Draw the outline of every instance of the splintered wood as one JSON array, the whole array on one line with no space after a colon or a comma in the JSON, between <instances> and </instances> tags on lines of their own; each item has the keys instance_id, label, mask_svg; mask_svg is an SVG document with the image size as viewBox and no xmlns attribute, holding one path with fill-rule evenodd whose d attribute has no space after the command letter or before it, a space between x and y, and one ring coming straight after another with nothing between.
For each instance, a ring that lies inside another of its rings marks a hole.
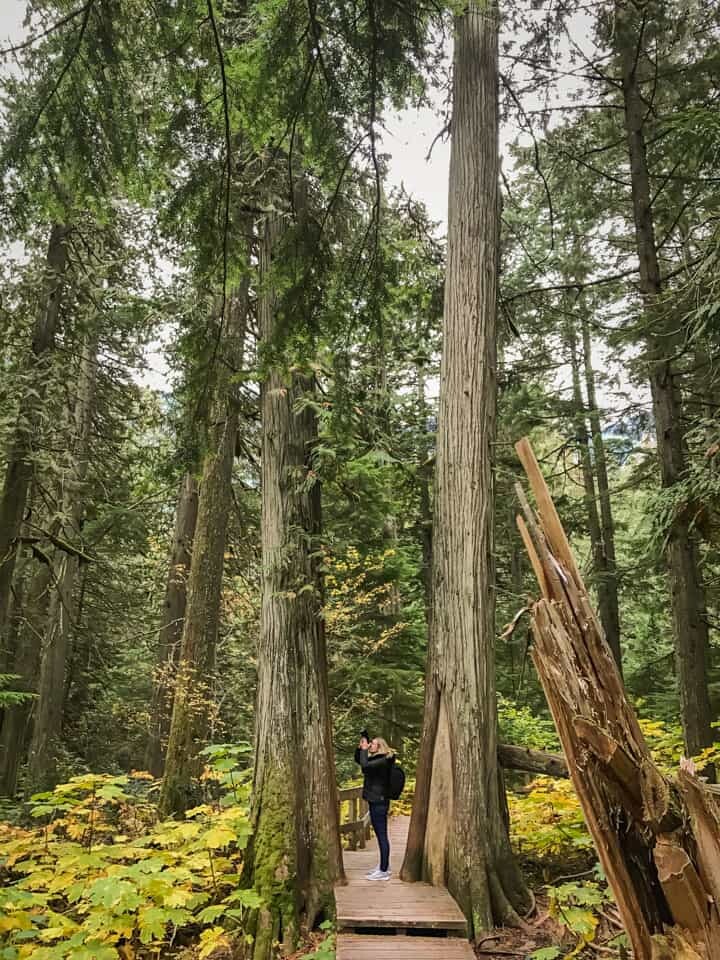
<instances>
[{"instance_id":1,"label":"splintered wood","mask_svg":"<svg viewBox=\"0 0 720 960\"><path fill-rule=\"evenodd\" d=\"M519 484L516 488L523 512L516 519L543 596L532 607L533 658L568 762L570 775L637 960L691 959L720 960L720 823L716 800L687 764L669 781L654 764L635 714L626 697L620 674L599 624L558 515L529 442L525 438L515 446L534 495L537 513L530 506Z\"/></svg>"}]
</instances>

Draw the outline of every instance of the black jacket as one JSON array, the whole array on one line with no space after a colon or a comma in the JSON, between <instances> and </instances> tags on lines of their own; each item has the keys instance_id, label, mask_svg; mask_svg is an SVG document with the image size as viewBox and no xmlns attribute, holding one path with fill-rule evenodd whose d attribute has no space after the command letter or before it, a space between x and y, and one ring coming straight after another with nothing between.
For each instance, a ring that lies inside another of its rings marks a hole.
<instances>
[{"instance_id":1,"label":"black jacket","mask_svg":"<svg viewBox=\"0 0 720 960\"><path fill-rule=\"evenodd\" d=\"M355 752L355 762L359 764L362 769L364 778L363 798L370 803L389 799L390 778L392 767L395 762L395 757L384 754L378 754L370 755L367 749L357 748Z\"/></svg>"}]
</instances>

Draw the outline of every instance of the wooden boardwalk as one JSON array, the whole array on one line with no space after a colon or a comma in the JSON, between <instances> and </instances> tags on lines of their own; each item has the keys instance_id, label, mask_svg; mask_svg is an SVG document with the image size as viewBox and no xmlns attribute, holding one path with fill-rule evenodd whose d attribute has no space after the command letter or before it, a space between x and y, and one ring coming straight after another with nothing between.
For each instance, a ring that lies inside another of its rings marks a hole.
<instances>
[{"instance_id":1,"label":"wooden boardwalk","mask_svg":"<svg viewBox=\"0 0 720 960\"><path fill-rule=\"evenodd\" d=\"M465 917L447 890L423 883L405 884L398 879L404 855L410 818L400 817L390 820L391 863L392 877L391 881L367 881L364 876L378 865L377 844L373 836L365 849L343 852L347 885L337 887L335 892L338 932L336 954L337 960L447 960L475 960L471 945L463 937L466 932Z\"/></svg>"}]
</instances>

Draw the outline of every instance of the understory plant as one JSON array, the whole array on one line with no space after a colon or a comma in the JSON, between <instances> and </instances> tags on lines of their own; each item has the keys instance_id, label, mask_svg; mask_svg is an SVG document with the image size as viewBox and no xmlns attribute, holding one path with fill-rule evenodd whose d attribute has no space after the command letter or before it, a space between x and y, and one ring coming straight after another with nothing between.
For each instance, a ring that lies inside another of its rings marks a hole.
<instances>
[{"instance_id":1,"label":"understory plant","mask_svg":"<svg viewBox=\"0 0 720 960\"><path fill-rule=\"evenodd\" d=\"M194 943L197 958L209 957L241 933L246 912L261 906L256 891L239 887L243 853L251 833L248 813L249 775L242 762L246 747L210 747L203 781L208 801L187 812L185 819L158 821L155 804L158 784L145 772L127 776L83 775L31 799L28 820L23 826L0 825L0 959L5 960L130 960L170 955L185 944Z\"/></svg>"}]
</instances>

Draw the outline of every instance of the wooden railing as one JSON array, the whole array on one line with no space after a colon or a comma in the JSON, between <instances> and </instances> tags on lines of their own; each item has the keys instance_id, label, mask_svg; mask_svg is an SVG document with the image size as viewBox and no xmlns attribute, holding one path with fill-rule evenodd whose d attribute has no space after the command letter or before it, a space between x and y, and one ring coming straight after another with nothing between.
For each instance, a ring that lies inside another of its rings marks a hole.
<instances>
[{"instance_id":1,"label":"wooden railing","mask_svg":"<svg viewBox=\"0 0 720 960\"><path fill-rule=\"evenodd\" d=\"M368 804L362 797L362 786L339 790L340 834L349 836L349 848L354 851L358 846L363 850L370 835L370 820ZM343 807L346 802L348 807L348 819L343 823Z\"/></svg>"}]
</instances>

